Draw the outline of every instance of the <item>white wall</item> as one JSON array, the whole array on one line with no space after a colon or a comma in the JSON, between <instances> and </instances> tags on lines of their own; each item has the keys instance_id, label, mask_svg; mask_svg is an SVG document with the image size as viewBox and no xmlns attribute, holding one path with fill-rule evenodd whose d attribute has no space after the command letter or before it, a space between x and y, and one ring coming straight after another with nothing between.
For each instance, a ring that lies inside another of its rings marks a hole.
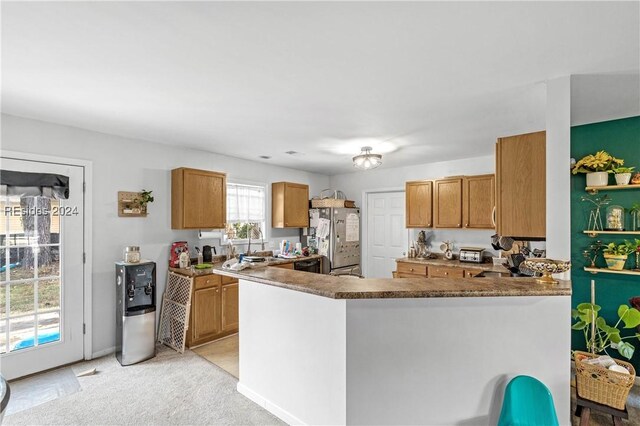
<instances>
[{"instance_id":1,"label":"white wall","mask_svg":"<svg viewBox=\"0 0 640 426\"><path fill-rule=\"evenodd\" d=\"M571 227L570 184L570 152L571 130L571 77L567 76L547 81L546 136L546 234L547 258L569 260L571 256L571 238L570 231ZM563 277L563 279L571 279L568 271Z\"/></svg>"},{"instance_id":2,"label":"white wall","mask_svg":"<svg viewBox=\"0 0 640 426\"><path fill-rule=\"evenodd\" d=\"M196 150L184 149L64 126L2 114L2 149L6 150L88 160L93 161L93 203L92 207L93 227L93 277L92 350L94 354L110 350L115 344L115 305L114 262L122 259L123 246L140 245L143 257L157 262L158 304L165 286L170 244L174 241L187 240L191 246L203 244L197 238L197 231L182 231L170 230L170 169L183 166L226 172L229 180L238 179L268 183L283 180L310 184L311 195L329 186L329 177ZM138 191L144 188L152 191L156 201L150 205L148 218L120 218L117 214L117 191ZM270 234L275 240L285 237L298 238L297 230L278 230ZM270 213L270 195L266 212Z\"/></svg>"},{"instance_id":3,"label":"white wall","mask_svg":"<svg viewBox=\"0 0 640 426\"><path fill-rule=\"evenodd\" d=\"M332 176L330 180L331 188L342 190L348 198L356 201L359 207L365 206L363 197L365 192L389 189L395 189L404 191L405 182L410 180L431 179L460 175L473 175L495 173L495 159L493 155L479 157L393 168L381 168L368 171L359 171L351 173ZM453 241L456 249L462 246L484 247L492 250L490 244L490 236L494 234L495 230L452 230L430 229L427 233L432 250L436 252L441 252L439 247L442 241L449 240ZM416 239L418 230L410 230L409 244Z\"/></svg>"}]
</instances>

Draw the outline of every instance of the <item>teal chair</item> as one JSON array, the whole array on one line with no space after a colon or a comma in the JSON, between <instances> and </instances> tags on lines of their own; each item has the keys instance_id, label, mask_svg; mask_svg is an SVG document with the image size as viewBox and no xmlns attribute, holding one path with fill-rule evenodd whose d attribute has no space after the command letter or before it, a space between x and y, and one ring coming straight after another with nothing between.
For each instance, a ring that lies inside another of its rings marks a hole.
<instances>
[{"instance_id":1,"label":"teal chair","mask_svg":"<svg viewBox=\"0 0 640 426\"><path fill-rule=\"evenodd\" d=\"M533 377L521 375L516 377L509 382L506 388L498 426L557 426L559 425L552 396L548 388L541 382Z\"/></svg>"}]
</instances>

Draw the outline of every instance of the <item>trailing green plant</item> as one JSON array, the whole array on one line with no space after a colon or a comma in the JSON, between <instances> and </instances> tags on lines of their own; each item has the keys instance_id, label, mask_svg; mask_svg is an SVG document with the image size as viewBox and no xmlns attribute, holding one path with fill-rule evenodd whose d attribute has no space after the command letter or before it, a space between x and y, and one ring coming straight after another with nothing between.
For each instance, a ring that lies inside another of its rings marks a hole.
<instances>
[{"instance_id":1,"label":"trailing green plant","mask_svg":"<svg viewBox=\"0 0 640 426\"><path fill-rule=\"evenodd\" d=\"M599 305L588 303L580 303L576 309L572 309L572 317L577 321L572 325L572 329L582 331L584 335L586 345L589 352L596 354L604 353L608 354L607 349L611 348L617 350L620 355L630 360L635 351L635 346L625 340L636 338L640 341L640 334L636 333L634 335L622 337L619 327L622 322L624 324L623 328L628 329L632 329L640 325L640 311L625 305L620 305L617 312L618 319L614 326L609 326L604 318L598 315L601 309Z\"/></svg>"},{"instance_id":2,"label":"trailing green plant","mask_svg":"<svg viewBox=\"0 0 640 426\"><path fill-rule=\"evenodd\" d=\"M636 246L632 242L625 240L622 244L617 244L614 242L610 243L605 246L603 250L603 253L612 255L617 256L623 256L628 255L636 251Z\"/></svg>"},{"instance_id":3,"label":"trailing green plant","mask_svg":"<svg viewBox=\"0 0 640 426\"><path fill-rule=\"evenodd\" d=\"M609 171L609 173L620 174L628 173L632 173L635 168L636 167L616 167Z\"/></svg>"},{"instance_id":4,"label":"trailing green plant","mask_svg":"<svg viewBox=\"0 0 640 426\"><path fill-rule=\"evenodd\" d=\"M148 191L144 189L140 192L140 198L137 198L133 200L136 204L142 208L146 207L147 203L151 203L154 201L154 197L152 195L152 191Z\"/></svg>"},{"instance_id":5,"label":"trailing green plant","mask_svg":"<svg viewBox=\"0 0 640 426\"><path fill-rule=\"evenodd\" d=\"M634 203L630 209L629 212L633 214L633 213L637 213L640 212L640 203Z\"/></svg>"}]
</instances>

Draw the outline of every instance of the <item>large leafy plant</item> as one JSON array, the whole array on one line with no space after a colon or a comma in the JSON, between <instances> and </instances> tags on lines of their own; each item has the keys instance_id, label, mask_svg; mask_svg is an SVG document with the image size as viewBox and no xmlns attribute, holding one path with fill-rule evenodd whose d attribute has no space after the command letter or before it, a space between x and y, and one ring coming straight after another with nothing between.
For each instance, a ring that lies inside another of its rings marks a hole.
<instances>
[{"instance_id":1,"label":"large leafy plant","mask_svg":"<svg viewBox=\"0 0 640 426\"><path fill-rule=\"evenodd\" d=\"M583 331L587 347L590 352L595 354L606 353L608 354L607 349L612 348L616 349L620 355L630 360L635 350L633 345L625 340L636 338L640 341L640 334L636 333L631 336L621 337L621 330L618 328L622 322L625 329L632 329L640 325L640 311L625 305L620 305L617 312L619 318L613 327L608 325L603 317L599 316L600 306L590 303L580 303L577 308L572 310L572 317L576 320L571 329Z\"/></svg>"},{"instance_id":2,"label":"large leafy plant","mask_svg":"<svg viewBox=\"0 0 640 426\"><path fill-rule=\"evenodd\" d=\"M624 164L624 160L615 158L605 151L604 150L592 155L588 155L579 160L572 169L572 174L608 171L621 166Z\"/></svg>"}]
</instances>

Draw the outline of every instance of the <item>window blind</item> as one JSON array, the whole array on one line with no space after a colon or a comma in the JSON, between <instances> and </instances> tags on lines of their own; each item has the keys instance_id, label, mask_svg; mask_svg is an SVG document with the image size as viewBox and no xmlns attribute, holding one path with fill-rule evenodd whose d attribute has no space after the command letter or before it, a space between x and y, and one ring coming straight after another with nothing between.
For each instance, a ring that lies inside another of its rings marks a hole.
<instances>
[{"instance_id":1,"label":"window blind","mask_svg":"<svg viewBox=\"0 0 640 426\"><path fill-rule=\"evenodd\" d=\"M255 186L229 183L227 186L227 223L252 223L265 221L265 188L260 186Z\"/></svg>"}]
</instances>

